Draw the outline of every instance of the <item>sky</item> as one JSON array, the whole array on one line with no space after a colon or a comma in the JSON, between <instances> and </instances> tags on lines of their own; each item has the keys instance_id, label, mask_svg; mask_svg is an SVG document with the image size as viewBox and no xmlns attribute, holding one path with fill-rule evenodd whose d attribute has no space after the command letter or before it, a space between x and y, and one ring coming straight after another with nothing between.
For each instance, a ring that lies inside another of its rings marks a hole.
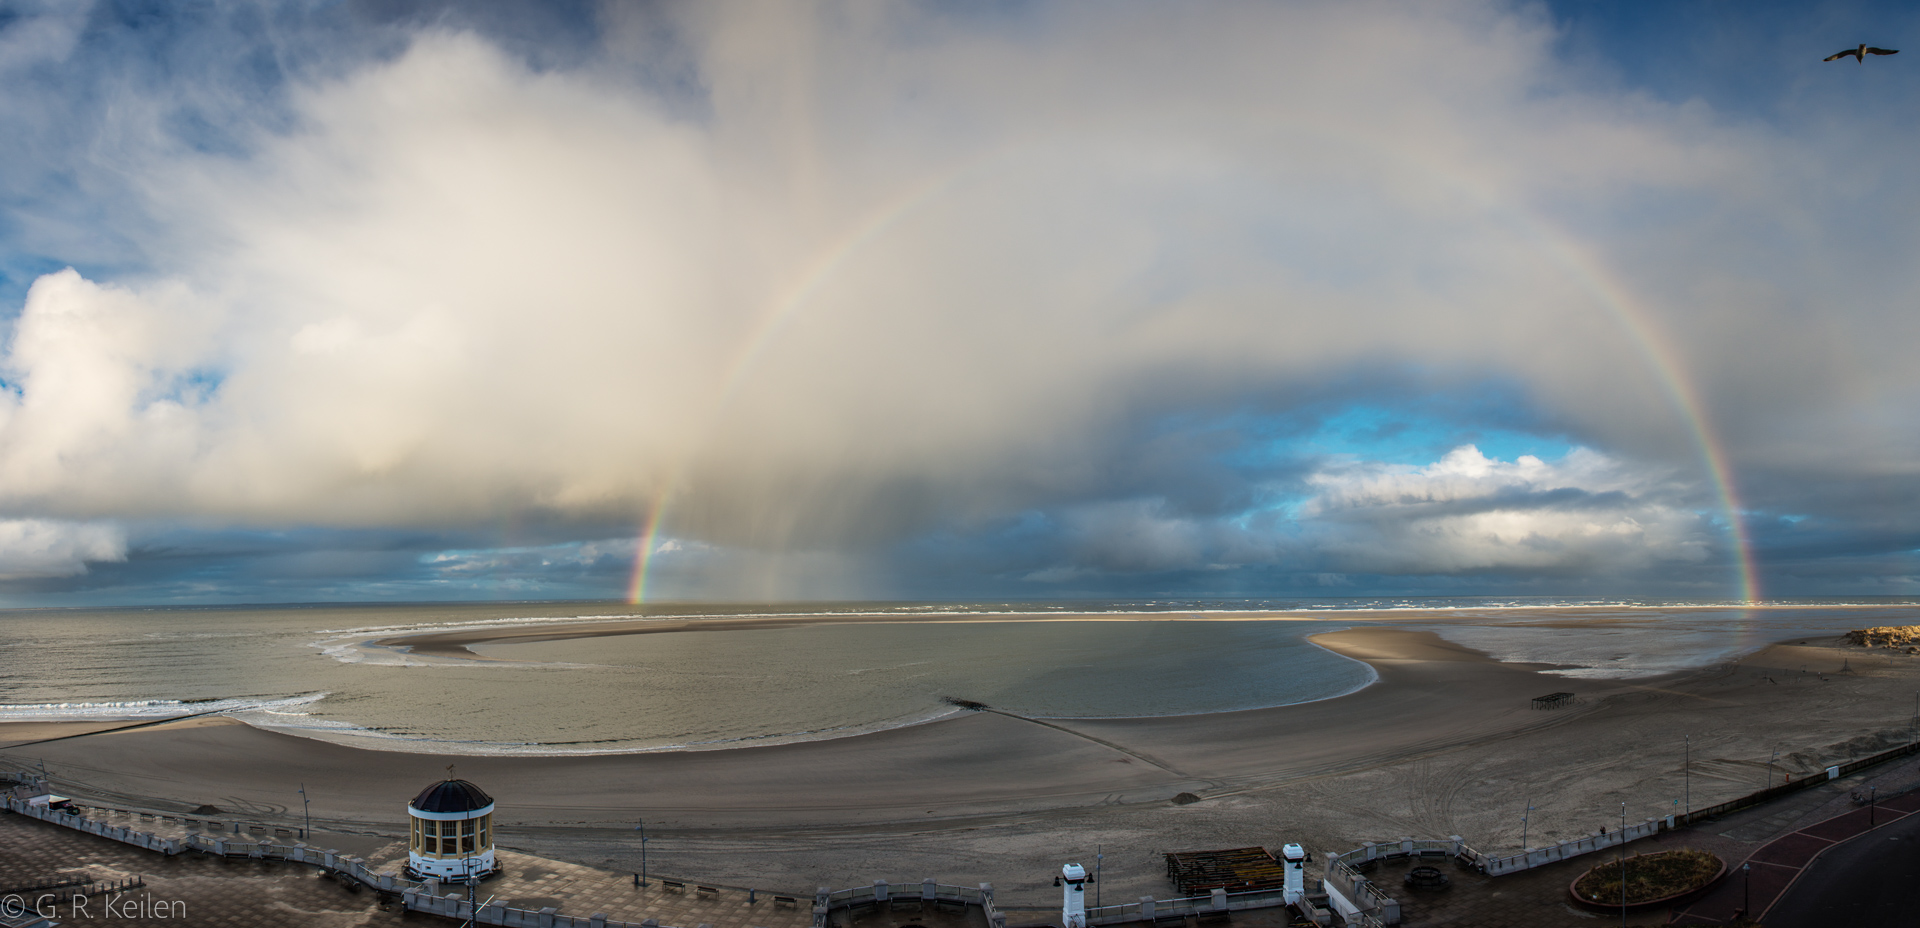
<instances>
[{"instance_id":1,"label":"sky","mask_svg":"<svg viewBox=\"0 0 1920 928\"><path fill-rule=\"evenodd\" d=\"M1920 596L1920 106L1920 8L1896 2L1281 2L519 3L0 1L0 607L420 600L839 600L1467 596L1705 599ZM1912 50L1863 62L1821 60L1860 43Z\"/></svg>"}]
</instances>

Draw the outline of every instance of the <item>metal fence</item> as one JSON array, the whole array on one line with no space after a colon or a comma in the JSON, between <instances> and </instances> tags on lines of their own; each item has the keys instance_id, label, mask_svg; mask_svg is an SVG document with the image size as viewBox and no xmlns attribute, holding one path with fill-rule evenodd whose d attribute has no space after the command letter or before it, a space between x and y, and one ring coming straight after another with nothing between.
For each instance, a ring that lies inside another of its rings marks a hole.
<instances>
[{"instance_id":1,"label":"metal fence","mask_svg":"<svg viewBox=\"0 0 1920 928\"><path fill-rule=\"evenodd\" d=\"M980 906L991 928L1006 928L1006 916L997 910L992 883L980 883L976 887L942 884L930 878L916 883L894 883L884 880L875 880L872 884L839 890L820 887L816 893L812 924L817 928L825 928L832 910L910 901L924 903Z\"/></svg>"},{"instance_id":2,"label":"metal fence","mask_svg":"<svg viewBox=\"0 0 1920 928\"><path fill-rule=\"evenodd\" d=\"M1163 899L1143 895L1138 901L1087 908L1089 925L1107 925L1146 921L1284 906L1286 902L1284 889L1266 889L1236 893L1216 890L1209 895Z\"/></svg>"}]
</instances>

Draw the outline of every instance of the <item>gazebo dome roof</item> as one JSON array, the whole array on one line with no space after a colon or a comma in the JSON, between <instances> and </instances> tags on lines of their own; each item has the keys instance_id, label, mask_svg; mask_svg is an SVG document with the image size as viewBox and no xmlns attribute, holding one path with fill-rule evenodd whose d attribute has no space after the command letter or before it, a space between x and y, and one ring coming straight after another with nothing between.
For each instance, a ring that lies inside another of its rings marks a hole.
<instances>
[{"instance_id":1,"label":"gazebo dome roof","mask_svg":"<svg viewBox=\"0 0 1920 928\"><path fill-rule=\"evenodd\" d=\"M493 804L494 800L483 790L474 784L463 779L448 779L429 786L420 793L410 804L413 809L430 813L457 813L474 811Z\"/></svg>"}]
</instances>

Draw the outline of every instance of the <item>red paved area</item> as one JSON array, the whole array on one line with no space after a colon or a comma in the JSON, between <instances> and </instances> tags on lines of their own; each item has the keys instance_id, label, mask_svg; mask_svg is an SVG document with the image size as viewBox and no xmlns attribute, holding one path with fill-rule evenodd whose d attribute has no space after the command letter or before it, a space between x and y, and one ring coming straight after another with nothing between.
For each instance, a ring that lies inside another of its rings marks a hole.
<instances>
[{"instance_id":1,"label":"red paved area","mask_svg":"<svg viewBox=\"0 0 1920 928\"><path fill-rule=\"evenodd\" d=\"M1834 843L1850 838L1868 829L1870 817L1880 824L1905 815L1894 810L1882 809L1869 810L1863 808L1842 815L1818 824L1802 829L1798 833Z\"/></svg>"},{"instance_id":2,"label":"red paved area","mask_svg":"<svg viewBox=\"0 0 1920 928\"><path fill-rule=\"evenodd\" d=\"M1778 839L1762 847L1747 858L1747 862L1757 866L1761 864L1778 864L1792 867L1797 866L1836 842L1832 839L1812 836L1801 831Z\"/></svg>"},{"instance_id":3,"label":"red paved area","mask_svg":"<svg viewBox=\"0 0 1920 928\"><path fill-rule=\"evenodd\" d=\"M1752 912L1762 921L1766 913L1823 851L1920 810L1920 794L1908 794L1871 807L1849 811L1782 836L1755 850L1745 861L1732 865L1728 875L1707 895L1674 914L1674 925L1723 925L1732 923L1743 913Z\"/></svg>"}]
</instances>

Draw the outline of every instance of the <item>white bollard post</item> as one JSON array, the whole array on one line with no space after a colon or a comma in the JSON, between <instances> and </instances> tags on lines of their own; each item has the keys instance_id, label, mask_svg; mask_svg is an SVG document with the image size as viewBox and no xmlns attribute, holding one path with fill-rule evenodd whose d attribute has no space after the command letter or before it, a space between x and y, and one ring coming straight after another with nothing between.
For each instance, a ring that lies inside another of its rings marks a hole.
<instances>
[{"instance_id":1,"label":"white bollard post","mask_svg":"<svg viewBox=\"0 0 1920 928\"><path fill-rule=\"evenodd\" d=\"M1309 857L1301 844L1291 843L1283 846L1284 871L1284 902L1291 905L1299 904L1305 899L1304 884L1304 865Z\"/></svg>"},{"instance_id":2,"label":"white bollard post","mask_svg":"<svg viewBox=\"0 0 1920 928\"><path fill-rule=\"evenodd\" d=\"M1087 928L1088 924L1085 908L1084 887L1087 872L1079 863L1068 863L1062 867L1061 878L1063 889L1062 928Z\"/></svg>"}]
</instances>

